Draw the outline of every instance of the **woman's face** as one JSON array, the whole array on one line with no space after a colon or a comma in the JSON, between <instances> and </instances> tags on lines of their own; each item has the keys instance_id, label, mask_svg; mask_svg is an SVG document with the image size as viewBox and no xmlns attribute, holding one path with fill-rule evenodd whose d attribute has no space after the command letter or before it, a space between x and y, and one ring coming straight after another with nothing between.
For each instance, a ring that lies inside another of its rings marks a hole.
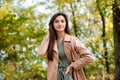
<instances>
[{"instance_id":1,"label":"woman's face","mask_svg":"<svg viewBox=\"0 0 120 80\"><path fill-rule=\"evenodd\" d=\"M66 22L65 18L61 15L60 15L58 16L57 16L53 23L54 29L58 32L63 32L64 31L66 26Z\"/></svg>"}]
</instances>

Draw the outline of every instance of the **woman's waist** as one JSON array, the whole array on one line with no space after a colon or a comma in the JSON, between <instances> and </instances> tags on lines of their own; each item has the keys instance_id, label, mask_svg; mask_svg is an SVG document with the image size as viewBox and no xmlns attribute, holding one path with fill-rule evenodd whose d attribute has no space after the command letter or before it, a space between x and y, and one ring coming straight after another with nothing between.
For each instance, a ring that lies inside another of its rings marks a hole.
<instances>
[{"instance_id":1,"label":"woman's waist","mask_svg":"<svg viewBox=\"0 0 120 80\"><path fill-rule=\"evenodd\" d=\"M66 70L68 66L60 66L62 65L58 66L58 70L66 71Z\"/></svg>"}]
</instances>

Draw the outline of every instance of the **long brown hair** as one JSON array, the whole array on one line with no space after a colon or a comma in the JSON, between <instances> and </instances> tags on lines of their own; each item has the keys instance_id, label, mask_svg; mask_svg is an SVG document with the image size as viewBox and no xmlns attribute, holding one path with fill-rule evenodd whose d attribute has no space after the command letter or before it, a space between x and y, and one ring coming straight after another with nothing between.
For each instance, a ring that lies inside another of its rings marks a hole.
<instances>
[{"instance_id":1,"label":"long brown hair","mask_svg":"<svg viewBox=\"0 0 120 80\"><path fill-rule=\"evenodd\" d=\"M68 20L66 14L62 13L57 13L53 15L49 23L49 31L50 35L49 38L50 40L49 45L47 51L47 56L48 60L49 60L53 61L53 47L56 39L57 41L58 37L53 25L54 21L57 17L57 16L61 15L65 18L66 22L65 33L70 34L69 29Z\"/></svg>"}]
</instances>

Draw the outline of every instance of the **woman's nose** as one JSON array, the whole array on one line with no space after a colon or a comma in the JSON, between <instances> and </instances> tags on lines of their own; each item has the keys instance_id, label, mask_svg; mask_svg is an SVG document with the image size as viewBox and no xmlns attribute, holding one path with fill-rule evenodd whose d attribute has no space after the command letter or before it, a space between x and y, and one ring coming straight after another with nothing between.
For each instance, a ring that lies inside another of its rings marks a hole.
<instances>
[{"instance_id":1,"label":"woman's nose","mask_svg":"<svg viewBox=\"0 0 120 80\"><path fill-rule=\"evenodd\" d=\"M63 22L59 21L59 25L62 25L62 23Z\"/></svg>"}]
</instances>

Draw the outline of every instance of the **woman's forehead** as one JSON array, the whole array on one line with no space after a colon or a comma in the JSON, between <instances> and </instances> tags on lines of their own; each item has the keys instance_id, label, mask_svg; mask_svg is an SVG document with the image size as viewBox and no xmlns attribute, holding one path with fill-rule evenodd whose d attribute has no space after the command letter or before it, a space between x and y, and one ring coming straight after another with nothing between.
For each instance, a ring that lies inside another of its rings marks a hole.
<instances>
[{"instance_id":1,"label":"woman's forehead","mask_svg":"<svg viewBox=\"0 0 120 80\"><path fill-rule=\"evenodd\" d=\"M57 16L55 20L65 20L64 16L60 15L58 16Z\"/></svg>"}]
</instances>

